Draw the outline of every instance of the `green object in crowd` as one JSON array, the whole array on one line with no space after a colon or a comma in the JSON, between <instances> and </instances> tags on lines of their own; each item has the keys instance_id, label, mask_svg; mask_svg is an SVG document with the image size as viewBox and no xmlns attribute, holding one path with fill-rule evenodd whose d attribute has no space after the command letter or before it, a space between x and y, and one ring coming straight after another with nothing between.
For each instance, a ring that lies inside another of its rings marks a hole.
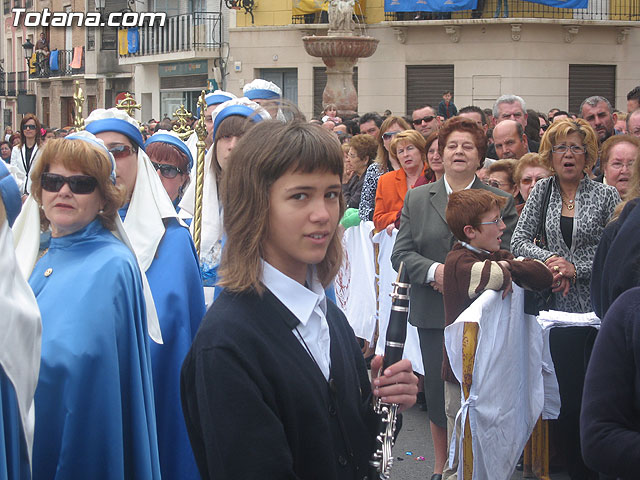
<instances>
[{"instance_id":1,"label":"green object in crowd","mask_svg":"<svg viewBox=\"0 0 640 480\"><path fill-rule=\"evenodd\" d=\"M345 212L340 222L345 229L351 227L359 225L361 220L359 216L358 209L352 208L348 208Z\"/></svg>"}]
</instances>

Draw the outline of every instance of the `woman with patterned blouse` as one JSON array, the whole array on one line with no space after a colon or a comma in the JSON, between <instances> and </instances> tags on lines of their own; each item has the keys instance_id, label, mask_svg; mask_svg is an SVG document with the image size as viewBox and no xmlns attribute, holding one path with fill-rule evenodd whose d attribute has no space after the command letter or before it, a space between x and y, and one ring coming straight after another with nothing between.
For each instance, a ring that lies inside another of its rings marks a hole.
<instances>
[{"instance_id":1,"label":"woman with patterned blouse","mask_svg":"<svg viewBox=\"0 0 640 480\"><path fill-rule=\"evenodd\" d=\"M379 177L383 174L398 169L400 165L396 158L388 152L392 140L396 134L402 131L412 128L402 117L394 116L388 116L382 124L380 129L379 134L376 138L378 145L377 154L374 162L367 168L362 189L359 210L359 216L362 221L369 221L373 219L377 186Z\"/></svg>"},{"instance_id":2,"label":"woman with patterned blouse","mask_svg":"<svg viewBox=\"0 0 640 480\"><path fill-rule=\"evenodd\" d=\"M603 231L620 199L617 190L613 187L592 181L588 174L598 158L598 142L596 134L587 122L581 119L573 120L556 121L548 128L541 142L539 154L543 165L552 171L552 177L537 182L524 207L511 241L511 250L514 255L537 259L545 262L554 275L554 309L567 312L588 312L592 310L590 295L590 283L593 260ZM588 479L594 477L584 464L580 453L579 432L579 416L585 370L585 355L591 342L592 328L586 327L553 328L550 335L550 346L558 381L562 406L558 421L561 437L560 444L565 445L568 470L572 479ZM545 249L535 245L533 241L541 219L544 199L547 188L551 188L545 223L547 243Z\"/></svg>"}]
</instances>

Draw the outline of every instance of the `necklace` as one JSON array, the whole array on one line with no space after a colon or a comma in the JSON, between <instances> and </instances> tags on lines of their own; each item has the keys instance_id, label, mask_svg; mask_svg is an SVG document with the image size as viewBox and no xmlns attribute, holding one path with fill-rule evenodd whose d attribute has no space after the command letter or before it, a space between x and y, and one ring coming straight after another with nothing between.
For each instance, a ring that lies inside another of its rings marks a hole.
<instances>
[{"instance_id":1,"label":"necklace","mask_svg":"<svg viewBox=\"0 0 640 480\"><path fill-rule=\"evenodd\" d=\"M569 211L570 211L574 210L575 206L575 199L570 199L566 198L564 192L561 191L561 198L562 202L566 207Z\"/></svg>"}]
</instances>

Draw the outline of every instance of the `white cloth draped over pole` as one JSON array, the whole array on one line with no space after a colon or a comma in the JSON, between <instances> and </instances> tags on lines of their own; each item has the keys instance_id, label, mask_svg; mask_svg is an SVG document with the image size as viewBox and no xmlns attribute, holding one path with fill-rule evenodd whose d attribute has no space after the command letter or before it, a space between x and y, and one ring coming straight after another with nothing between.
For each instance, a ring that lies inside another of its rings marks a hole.
<instances>
[{"instance_id":1,"label":"white cloth draped over pole","mask_svg":"<svg viewBox=\"0 0 640 480\"><path fill-rule=\"evenodd\" d=\"M35 422L34 396L39 374L41 346L41 321L40 312L35 297L18 264L13 248L14 242L12 232L6 220L0 226L0 292L0 333L0 366L14 387L29 458L30 466Z\"/></svg>"},{"instance_id":2,"label":"white cloth draped over pole","mask_svg":"<svg viewBox=\"0 0 640 480\"><path fill-rule=\"evenodd\" d=\"M514 292L502 300L502 292L486 291L449 326L445 330L445 345L455 377L461 382L463 370L462 347L463 331L465 322L477 323L479 327L472 383L468 400L462 398L462 407L456 419L457 431L463 433L468 412L472 438L473 460L473 479L509 480L514 471L517 462L543 409L544 398L543 377L543 339L542 330L535 317L524 314L524 291L513 283ZM455 433L451 443L462 452L462 438L456 439ZM458 478L463 478L463 462L459 462Z\"/></svg>"},{"instance_id":3,"label":"white cloth draped over pole","mask_svg":"<svg viewBox=\"0 0 640 480\"><path fill-rule=\"evenodd\" d=\"M378 313L379 325L379 334L376 349L376 354L380 355L384 354L385 346L386 333L389 321L391 309L391 299L390 295L393 289L392 283L397 279L397 272L393 269L391 261L391 255L397 234L399 230L394 229L391 237L384 231L378 232L371 240L379 245L378 259L379 271ZM403 358L410 360L414 371L422 375L424 374L424 370L417 328L409 323L407 326L407 335L404 347Z\"/></svg>"},{"instance_id":4,"label":"white cloth draped over pole","mask_svg":"<svg viewBox=\"0 0 640 480\"><path fill-rule=\"evenodd\" d=\"M552 328L572 327L576 326L591 327L599 328L601 322L594 312L584 313L573 313L557 311L541 311L537 319L543 331L544 346L543 347L543 374L545 393L545 402L542 417L545 420L558 418L561 405L559 393L559 388L551 355L549 343L549 336Z\"/></svg>"},{"instance_id":5,"label":"white cloth draped over pole","mask_svg":"<svg viewBox=\"0 0 640 480\"><path fill-rule=\"evenodd\" d=\"M344 313L356 336L371 342L375 333L376 315L376 303L374 249L371 239L374 228L373 222L367 221L346 229L343 238L343 260L342 265L335 279L335 291L337 304Z\"/></svg>"}]
</instances>

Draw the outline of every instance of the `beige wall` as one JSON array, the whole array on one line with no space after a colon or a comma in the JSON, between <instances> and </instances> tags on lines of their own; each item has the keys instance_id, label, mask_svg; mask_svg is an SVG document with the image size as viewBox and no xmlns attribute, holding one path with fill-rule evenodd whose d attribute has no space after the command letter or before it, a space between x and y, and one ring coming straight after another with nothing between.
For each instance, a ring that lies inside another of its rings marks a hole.
<instances>
[{"instance_id":1,"label":"beige wall","mask_svg":"<svg viewBox=\"0 0 640 480\"><path fill-rule=\"evenodd\" d=\"M367 33L381 41L373 57L359 60L359 112L391 110L395 114L405 114L405 65L455 64L455 102L459 107L474 104L483 107L490 106L498 95L515 93L524 97L528 108L546 111L552 107L568 108L568 64L617 64L617 108L626 109L626 93L640 83L640 63L637 56L640 46L640 29L632 27L622 43L617 42L618 31L630 24L616 23L563 21L578 26L578 33L569 44L565 39L566 31L560 22L533 20L521 24L519 41L512 40L512 24L507 20L487 21L468 20L456 22L442 21L421 25L399 22L370 25ZM251 80L260 68L298 68L298 104L306 115L311 115L313 102L312 67L323 65L321 61L306 54L301 41L305 26L251 27L230 29L231 49L226 89L240 95L242 84ZM444 26L455 25L460 29L458 43L453 43ZM406 40L403 45L396 38L393 26L406 27ZM234 62L242 62L242 72L234 72ZM325 34L325 30L317 30L317 34Z\"/></svg>"}]
</instances>

